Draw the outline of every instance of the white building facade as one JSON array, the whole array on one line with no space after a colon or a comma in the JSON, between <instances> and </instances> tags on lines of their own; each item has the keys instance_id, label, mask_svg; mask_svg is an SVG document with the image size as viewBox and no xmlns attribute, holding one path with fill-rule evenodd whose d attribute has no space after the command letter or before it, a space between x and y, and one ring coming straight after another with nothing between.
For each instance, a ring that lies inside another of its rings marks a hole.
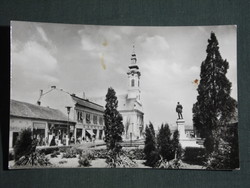
<instances>
[{"instance_id":1,"label":"white building facade","mask_svg":"<svg viewBox=\"0 0 250 188\"><path fill-rule=\"evenodd\" d=\"M138 139L143 137L144 127L144 116L141 98L140 80L141 74L139 67L137 63L137 58L135 53L133 51L131 58L131 62L129 66L128 67L127 75L128 75L127 93L122 95L117 94L118 104L118 110L122 116L123 117L124 131L124 139L134 139L132 140ZM105 106L105 97L99 97L97 98L93 98L89 99L96 103Z\"/></svg>"}]
</instances>

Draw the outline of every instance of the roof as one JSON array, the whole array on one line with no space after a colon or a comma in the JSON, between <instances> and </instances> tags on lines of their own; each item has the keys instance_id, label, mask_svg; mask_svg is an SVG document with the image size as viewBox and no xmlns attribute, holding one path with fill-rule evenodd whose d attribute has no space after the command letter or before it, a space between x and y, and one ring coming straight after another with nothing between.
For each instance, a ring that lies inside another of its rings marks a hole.
<instances>
[{"instance_id":1,"label":"roof","mask_svg":"<svg viewBox=\"0 0 250 188\"><path fill-rule=\"evenodd\" d=\"M90 101L86 99L83 99L74 95L71 95L72 98L76 103L77 104L81 106L87 107L91 109L97 110L103 112L104 112L104 107L100 105Z\"/></svg>"},{"instance_id":2,"label":"roof","mask_svg":"<svg viewBox=\"0 0 250 188\"><path fill-rule=\"evenodd\" d=\"M26 118L30 118L46 120L59 121L67 122L68 120L68 117L59 110L50 108L48 107L44 107L28 103L14 100L11 100L10 103L10 116L22 117ZM68 121L73 122L74 121L70 120Z\"/></svg>"}]
</instances>

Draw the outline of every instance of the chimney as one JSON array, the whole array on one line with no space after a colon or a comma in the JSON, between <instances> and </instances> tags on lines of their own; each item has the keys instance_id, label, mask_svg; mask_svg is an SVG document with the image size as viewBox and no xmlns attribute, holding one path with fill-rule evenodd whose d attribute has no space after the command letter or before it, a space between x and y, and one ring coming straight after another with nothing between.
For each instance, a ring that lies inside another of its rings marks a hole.
<instances>
[{"instance_id":1,"label":"chimney","mask_svg":"<svg viewBox=\"0 0 250 188\"><path fill-rule=\"evenodd\" d=\"M85 99L85 92L83 92L83 94L82 98Z\"/></svg>"}]
</instances>

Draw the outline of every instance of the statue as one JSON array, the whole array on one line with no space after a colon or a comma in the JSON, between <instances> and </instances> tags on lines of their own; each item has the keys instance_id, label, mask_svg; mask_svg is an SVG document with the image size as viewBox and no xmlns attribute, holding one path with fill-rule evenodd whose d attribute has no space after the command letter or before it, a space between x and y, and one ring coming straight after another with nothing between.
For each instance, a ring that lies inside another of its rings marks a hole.
<instances>
[{"instance_id":1,"label":"statue","mask_svg":"<svg viewBox=\"0 0 250 188\"><path fill-rule=\"evenodd\" d=\"M182 105L178 102L176 107L176 111L178 114L178 119L183 119L182 113L182 109L183 109Z\"/></svg>"}]
</instances>

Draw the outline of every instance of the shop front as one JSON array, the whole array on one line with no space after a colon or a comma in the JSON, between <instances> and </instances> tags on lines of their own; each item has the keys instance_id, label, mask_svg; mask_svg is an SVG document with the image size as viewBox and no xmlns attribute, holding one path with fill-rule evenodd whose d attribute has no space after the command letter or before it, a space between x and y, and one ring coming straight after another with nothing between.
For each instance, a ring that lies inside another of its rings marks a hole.
<instances>
[{"instance_id":1,"label":"shop front","mask_svg":"<svg viewBox=\"0 0 250 188\"><path fill-rule=\"evenodd\" d=\"M53 123L49 123L48 126L49 131L48 132L49 144L50 146L57 145L59 146L64 145L74 144L75 143L74 132L74 125L70 125L61 123L57 123L51 124Z\"/></svg>"}]
</instances>

